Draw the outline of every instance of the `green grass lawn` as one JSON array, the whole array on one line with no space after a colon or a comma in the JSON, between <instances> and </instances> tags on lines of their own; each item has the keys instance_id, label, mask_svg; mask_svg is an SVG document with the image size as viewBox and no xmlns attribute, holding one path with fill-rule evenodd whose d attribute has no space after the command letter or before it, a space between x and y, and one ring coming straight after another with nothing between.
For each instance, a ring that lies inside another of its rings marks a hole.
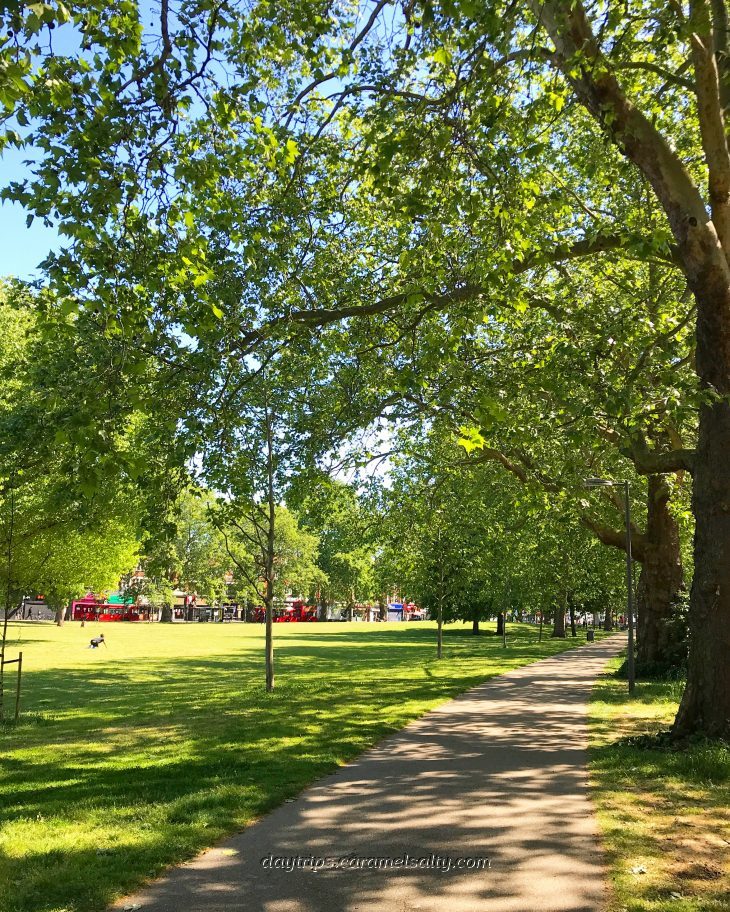
<instances>
[{"instance_id":1,"label":"green grass lawn","mask_svg":"<svg viewBox=\"0 0 730 912\"><path fill-rule=\"evenodd\" d=\"M19 624L11 627L12 656L17 648L24 652L23 725L0 730L0 911L8 912L83 912L102 909L113 899L243 826L431 707L489 677L584 642L584 631L577 640L537 642L537 630L525 625L511 625L507 652L495 636L473 637L464 625L451 625L445 632L445 660L436 662L433 623L275 625L277 676L276 693L266 694L263 685L263 627L256 625L67 624L61 628L43 624ZM108 648L87 649L88 640L101 628L108 637Z\"/></svg>"},{"instance_id":2,"label":"green grass lawn","mask_svg":"<svg viewBox=\"0 0 730 912\"><path fill-rule=\"evenodd\" d=\"M611 909L632 912L726 912L730 907L730 749L717 742L698 742L682 750L661 749L648 738L635 743L626 740L668 729L674 717L682 691L682 682L637 682L634 699L628 700L625 681L612 676L620 662L616 659L593 693L591 773L605 845L608 853L614 889Z\"/></svg>"}]
</instances>

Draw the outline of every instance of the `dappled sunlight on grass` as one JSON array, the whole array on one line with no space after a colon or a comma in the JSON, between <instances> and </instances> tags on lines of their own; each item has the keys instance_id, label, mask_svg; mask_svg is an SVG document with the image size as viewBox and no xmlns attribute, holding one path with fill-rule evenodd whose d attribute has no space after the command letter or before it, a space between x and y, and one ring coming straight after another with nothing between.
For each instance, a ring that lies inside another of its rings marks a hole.
<instances>
[{"instance_id":1,"label":"dappled sunlight on grass","mask_svg":"<svg viewBox=\"0 0 730 912\"><path fill-rule=\"evenodd\" d=\"M599 811L599 817L613 875L615 898L612 909L644 912L725 912L730 906L730 748L718 742L696 742L678 751L661 745L663 741L640 737L665 731L672 722L682 691L682 681L657 681L637 682L634 698L628 699L625 680L617 679L609 672L599 681L591 707L591 776ZM612 672L621 663L618 659L611 663Z\"/></svg>"},{"instance_id":2,"label":"dappled sunlight on grass","mask_svg":"<svg viewBox=\"0 0 730 912\"><path fill-rule=\"evenodd\" d=\"M11 630L11 651L24 650L23 709L42 721L0 731L0 911L5 912L82 912L102 909L113 898L243 826L438 703L494 675L582 643L584 638L538 642L535 628L512 624L507 649L491 632L476 638L461 624L446 628L444 660L435 661L434 625L426 624L276 625L277 688L271 695L263 687L263 627L256 625L105 625L108 648L86 649L97 626L17 624Z\"/></svg>"}]
</instances>

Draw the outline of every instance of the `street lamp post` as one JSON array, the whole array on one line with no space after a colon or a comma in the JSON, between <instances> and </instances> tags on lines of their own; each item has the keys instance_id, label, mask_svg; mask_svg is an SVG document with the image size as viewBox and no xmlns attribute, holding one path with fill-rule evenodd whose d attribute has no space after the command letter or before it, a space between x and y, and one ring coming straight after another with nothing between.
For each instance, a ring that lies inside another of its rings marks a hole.
<instances>
[{"instance_id":1,"label":"street lamp post","mask_svg":"<svg viewBox=\"0 0 730 912\"><path fill-rule=\"evenodd\" d=\"M439 576L439 588L437 614L437 659L442 659L443 637L443 616L444 582L443 552L442 543L442 532L440 519L440 515L437 511L438 521L438 554Z\"/></svg>"},{"instance_id":2,"label":"street lamp post","mask_svg":"<svg viewBox=\"0 0 730 912\"><path fill-rule=\"evenodd\" d=\"M616 481L599 478L590 478L585 481L587 487L623 487L624 495L625 528L626 542L625 546L626 558L627 601L628 621L628 640L627 671L629 694L633 694L635 687L634 636L633 615L633 579L630 506L630 486L628 481Z\"/></svg>"}]
</instances>

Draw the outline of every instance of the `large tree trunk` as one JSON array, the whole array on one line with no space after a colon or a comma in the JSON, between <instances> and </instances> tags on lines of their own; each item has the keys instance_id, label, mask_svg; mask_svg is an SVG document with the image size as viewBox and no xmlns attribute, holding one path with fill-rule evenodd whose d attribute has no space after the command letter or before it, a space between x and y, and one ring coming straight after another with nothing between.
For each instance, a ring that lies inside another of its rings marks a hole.
<instances>
[{"instance_id":1,"label":"large tree trunk","mask_svg":"<svg viewBox=\"0 0 730 912\"><path fill-rule=\"evenodd\" d=\"M473 619L472 624L472 631L471 631L473 635L479 635L480 632L479 627L479 620L477 619Z\"/></svg>"},{"instance_id":2,"label":"large tree trunk","mask_svg":"<svg viewBox=\"0 0 730 912\"><path fill-rule=\"evenodd\" d=\"M504 633L505 616L503 612L500 612L497 617L497 624L496 635L501 637Z\"/></svg>"},{"instance_id":3,"label":"large tree trunk","mask_svg":"<svg viewBox=\"0 0 730 912\"><path fill-rule=\"evenodd\" d=\"M609 632L613 630L613 619L612 608L608 605L605 610L603 626L604 631Z\"/></svg>"},{"instance_id":4,"label":"large tree trunk","mask_svg":"<svg viewBox=\"0 0 730 912\"><path fill-rule=\"evenodd\" d=\"M708 735L729 737L730 733L730 403L717 401L701 405L698 449L695 461L693 492L693 506L696 523L694 546L695 567L690 602L690 644L687 684L674 726L675 733L682 735L698 732ZM698 317L698 369L702 375L707 375L707 359L716 359L718 371L713 385L717 394L727 397L730 392L730 303L725 306L725 320L721 321L719 312L709 316L703 306Z\"/></svg>"},{"instance_id":5,"label":"large tree trunk","mask_svg":"<svg viewBox=\"0 0 730 912\"><path fill-rule=\"evenodd\" d=\"M691 219L683 249L685 272L697 304L696 348L695 361L703 396L699 411L698 445L693 461L693 510L695 518L694 571L689 613L690 643L687 684L674 725L675 735L697 734L730 737L730 269L727 258L729 250L721 248L714 230L693 230L695 220Z\"/></svg>"},{"instance_id":6,"label":"large tree trunk","mask_svg":"<svg viewBox=\"0 0 730 912\"><path fill-rule=\"evenodd\" d=\"M637 590L637 670L671 662L680 647L678 640L678 626L671 623L677 598L683 587L683 574L678 523L669 509L670 491L664 476L652 475L648 480L647 523L642 567Z\"/></svg>"},{"instance_id":7,"label":"large tree trunk","mask_svg":"<svg viewBox=\"0 0 730 912\"><path fill-rule=\"evenodd\" d=\"M379 617L381 621L387 621L387 596L380 596L378 600Z\"/></svg>"},{"instance_id":8,"label":"large tree trunk","mask_svg":"<svg viewBox=\"0 0 730 912\"><path fill-rule=\"evenodd\" d=\"M564 605L560 605L556 607L554 617L553 631L551 635L552 638L566 638L565 616Z\"/></svg>"},{"instance_id":9,"label":"large tree trunk","mask_svg":"<svg viewBox=\"0 0 730 912\"><path fill-rule=\"evenodd\" d=\"M633 541L634 556L642 566L637 595L637 619L638 665L647 668L660 662L671 663L680 627L668 623L673 616L675 600L682 588L683 581L679 532L677 524L669 509L670 490L663 474L648 475L647 514L646 533L636 534ZM591 522L587 524L601 541L625 551L625 535ZM604 630L613 629L611 610L607 608L604 617ZM598 619L594 612L594 626L598 626Z\"/></svg>"}]
</instances>

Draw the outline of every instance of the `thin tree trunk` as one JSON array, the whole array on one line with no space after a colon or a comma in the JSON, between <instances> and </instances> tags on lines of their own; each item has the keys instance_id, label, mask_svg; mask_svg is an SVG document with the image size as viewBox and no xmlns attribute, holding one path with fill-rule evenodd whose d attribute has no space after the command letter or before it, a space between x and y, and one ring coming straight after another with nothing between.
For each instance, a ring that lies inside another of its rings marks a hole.
<instances>
[{"instance_id":1,"label":"thin tree trunk","mask_svg":"<svg viewBox=\"0 0 730 912\"><path fill-rule=\"evenodd\" d=\"M273 642L273 589L270 578L267 570L267 578L265 584L265 639L266 691L271 693L274 689L274 665Z\"/></svg>"},{"instance_id":2,"label":"thin tree trunk","mask_svg":"<svg viewBox=\"0 0 730 912\"><path fill-rule=\"evenodd\" d=\"M570 618L571 635L574 639L577 635L576 626L575 603L574 599L571 594L568 597L569 614Z\"/></svg>"},{"instance_id":3,"label":"thin tree trunk","mask_svg":"<svg viewBox=\"0 0 730 912\"><path fill-rule=\"evenodd\" d=\"M7 640L7 636L9 613L10 589L10 580L8 576L3 618L2 631L2 638L0 642L0 723L4 718L4 663ZM11 546L8 551L11 553Z\"/></svg>"},{"instance_id":4,"label":"thin tree trunk","mask_svg":"<svg viewBox=\"0 0 730 912\"><path fill-rule=\"evenodd\" d=\"M440 598L439 601L437 615L437 659L441 659L443 654L443 610L442 601Z\"/></svg>"},{"instance_id":5,"label":"thin tree trunk","mask_svg":"<svg viewBox=\"0 0 730 912\"><path fill-rule=\"evenodd\" d=\"M439 589L437 613L437 659L441 659L443 650L443 612L444 590L444 579L443 552L441 548L441 533L439 529Z\"/></svg>"},{"instance_id":6,"label":"thin tree trunk","mask_svg":"<svg viewBox=\"0 0 730 912\"><path fill-rule=\"evenodd\" d=\"M7 641L7 634L10 609L12 601L13 579L13 552L15 528L15 470L11 472L8 494L9 498L9 509L6 557L6 573L5 596L2 630L2 638L0 642L0 721L4 720L4 664Z\"/></svg>"},{"instance_id":7,"label":"thin tree trunk","mask_svg":"<svg viewBox=\"0 0 730 912\"><path fill-rule=\"evenodd\" d=\"M266 539L265 572L265 640L266 662L266 691L271 693L274 689L273 615L275 542L275 512L274 479L273 434L272 418L267 402L266 409L267 482L267 493L268 525Z\"/></svg>"}]
</instances>

